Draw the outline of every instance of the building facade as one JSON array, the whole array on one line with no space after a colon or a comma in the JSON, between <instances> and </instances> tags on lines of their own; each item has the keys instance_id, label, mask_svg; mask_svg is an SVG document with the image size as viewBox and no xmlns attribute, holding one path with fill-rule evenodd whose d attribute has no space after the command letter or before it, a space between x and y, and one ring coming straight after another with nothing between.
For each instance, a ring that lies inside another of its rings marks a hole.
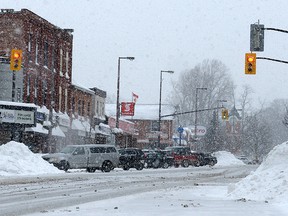
<instances>
[{"instance_id":1,"label":"building facade","mask_svg":"<svg viewBox=\"0 0 288 216\"><path fill-rule=\"evenodd\" d=\"M55 111L65 112L71 115L71 91L70 89L72 73L72 52L73 40L72 29L62 29L50 23L27 9L23 9L20 11L15 11L12 9L2 9L0 13L0 27L2 30L0 33L0 42L1 58L9 58L12 49L19 49L23 51L22 64L22 68L19 72L15 72L17 78L22 75L22 84L17 85L16 89L20 98L19 100L25 103L33 103L40 106L46 106L49 110L52 105ZM7 67L1 67L8 74L14 73ZM11 101L17 101L16 94Z\"/></svg>"},{"instance_id":2,"label":"building facade","mask_svg":"<svg viewBox=\"0 0 288 216\"><path fill-rule=\"evenodd\" d=\"M51 142L40 148L45 151L50 151L48 145L53 145L53 149L57 149L58 144L83 143L96 143L96 135L95 126L100 123L105 121L105 117L104 113L105 107L106 92L96 88L91 89L72 83L72 67L73 29L62 29L56 26L34 13L26 9L19 11L15 11L12 9L0 9L0 88L1 92L0 97L0 101L11 101L27 103L31 103L37 105L37 127L27 130L23 136L27 142L32 142L41 140L42 145L47 141ZM10 71L10 57L12 49L22 50L22 68L18 71ZM50 137L55 135L54 140Z\"/></svg>"}]
</instances>

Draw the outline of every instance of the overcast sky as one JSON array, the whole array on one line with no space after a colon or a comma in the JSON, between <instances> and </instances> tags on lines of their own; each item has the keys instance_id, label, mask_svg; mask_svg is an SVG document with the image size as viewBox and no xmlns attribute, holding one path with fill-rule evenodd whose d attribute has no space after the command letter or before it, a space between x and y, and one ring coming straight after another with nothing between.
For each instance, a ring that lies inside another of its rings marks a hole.
<instances>
[{"instance_id":1,"label":"overcast sky","mask_svg":"<svg viewBox=\"0 0 288 216\"><path fill-rule=\"evenodd\" d=\"M257 60L257 76L248 76L244 74L244 60L245 52L249 52L250 44L250 24L259 21L267 27L279 28L288 30L287 0L240 0L236 1L226 0L208 0L204 1L184 0L99 0L15 0L11 1L0 0L0 8L19 10L23 8L27 8L60 28L74 28L73 61L73 79L76 83L88 87L97 87L106 91L109 95L116 96L118 56L135 56L135 61L121 60L121 81L120 96L122 100L131 100L132 91L139 95L138 103L159 103L160 70L174 70L175 74L163 74L163 89L162 102L165 103L165 99L172 90L171 81L176 81L180 73L193 67L205 59L220 59L229 69L233 79L239 90L243 84L249 84L255 91L254 99L268 102L276 98L287 98L288 86L288 65L264 60ZM256 55L288 61L288 34L271 31L265 31L265 51Z\"/></svg>"}]
</instances>

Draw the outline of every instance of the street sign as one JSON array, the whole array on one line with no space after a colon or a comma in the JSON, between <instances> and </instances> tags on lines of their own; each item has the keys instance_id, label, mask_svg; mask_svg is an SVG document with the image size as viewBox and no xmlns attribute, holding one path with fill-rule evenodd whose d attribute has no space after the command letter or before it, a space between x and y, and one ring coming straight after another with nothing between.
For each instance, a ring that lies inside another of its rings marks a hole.
<instances>
[{"instance_id":1,"label":"street sign","mask_svg":"<svg viewBox=\"0 0 288 216\"><path fill-rule=\"evenodd\" d=\"M184 128L180 126L181 127L178 127L177 131L182 134L184 132Z\"/></svg>"}]
</instances>

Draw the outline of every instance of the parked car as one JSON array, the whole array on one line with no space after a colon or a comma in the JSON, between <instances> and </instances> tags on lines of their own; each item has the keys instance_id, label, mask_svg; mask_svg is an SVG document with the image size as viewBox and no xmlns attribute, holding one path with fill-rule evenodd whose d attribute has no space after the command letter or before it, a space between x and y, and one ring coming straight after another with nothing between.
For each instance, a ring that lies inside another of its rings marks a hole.
<instances>
[{"instance_id":1,"label":"parked car","mask_svg":"<svg viewBox=\"0 0 288 216\"><path fill-rule=\"evenodd\" d=\"M123 168L123 170L128 170L131 168L135 168L138 170L142 170L144 167L145 156L142 150L137 148L127 148L123 149L120 149L118 150L120 155L119 159L119 163L118 167Z\"/></svg>"},{"instance_id":2,"label":"parked car","mask_svg":"<svg viewBox=\"0 0 288 216\"><path fill-rule=\"evenodd\" d=\"M169 167L174 165L174 158L171 153L170 151L169 151L158 150L153 152L147 153L147 154L145 158L145 168L165 168L165 169Z\"/></svg>"},{"instance_id":3,"label":"parked car","mask_svg":"<svg viewBox=\"0 0 288 216\"><path fill-rule=\"evenodd\" d=\"M118 166L119 160L119 154L117 150L114 145L100 144L85 144L83 145L69 145L64 148L58 153L43 155L42 158L55 166L60 169L66 171L69 169L80 169L85 168L89 172L94 172L98 169L104 172L109 172Z\"/></svg>"},{"instance_id":4,"label":"parked car","mask_svg":"<svg viewBox=\"0 0 288 216\"><path fill-rule=\"evenodd\" d=\"M196 153L200 162L200 166L207 166L205 165L214 166L217 162L217 158L210 153Z\"/></svg>"},{"instance_id":5,"label":"parked car","mask_svg":"<svg viewBox=\"0 0 288 216\"><path fill-rule=\"evenodd\" d=\"M175 167L179 167L180 165L184 167L188 167L189 165L196 166L200 166L200 161L197 155L197 154L191 152L190 148L189 147L179 146L175 146L171 147L166 147L165 150L167 150L171 151L174 158L174 165Z\"/></svg>"}]
</instances>

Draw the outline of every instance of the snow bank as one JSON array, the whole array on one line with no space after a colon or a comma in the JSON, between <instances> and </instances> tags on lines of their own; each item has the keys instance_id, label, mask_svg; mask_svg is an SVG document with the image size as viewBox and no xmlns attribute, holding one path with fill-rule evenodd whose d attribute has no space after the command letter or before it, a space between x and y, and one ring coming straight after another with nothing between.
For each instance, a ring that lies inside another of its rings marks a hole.
<instances>
[{"instance_id":1,"label":"snow bank","mask_svg":"<svg viewBox=\"0 0 288 216\"><path fill-rule=\"evenodd\" d=\"M23 175L34 175L38 174L59 173L64 172L59 170L51 164L42 159L41 155L37 155L30 151L28 147L22 143L20 143L13 141L11 141L6 144L0 146L0 176Z\"/></svg>"},{"instance_id":2,"label":"snow bank","mask_svg":"<svg viewBox=\"0 0 288 216\"><path fill-rule=\"evenodd\" d=\"M255 200L275 201L279 203L283 203L288 202L288 165L287 159L288 151L288 141L273 148L256 171L252 173L241 181L234 185L230 185L228 191L231 197L236 198L244 198L248 199Z\"/></svg>"},{"instance_id":3,"label":"snow bank","mask_svg":"<svg viewBox=\"0 0 288 216\"><path fill-rule=\"evenodd\" d=\"M214 155L217 159L217 164L214 166L222 166L239 165L244 165L246 164L242 161L236 158L232 153L225 151L217 151L219 152L215 152Z\"/></svg>"}]
</instances>

